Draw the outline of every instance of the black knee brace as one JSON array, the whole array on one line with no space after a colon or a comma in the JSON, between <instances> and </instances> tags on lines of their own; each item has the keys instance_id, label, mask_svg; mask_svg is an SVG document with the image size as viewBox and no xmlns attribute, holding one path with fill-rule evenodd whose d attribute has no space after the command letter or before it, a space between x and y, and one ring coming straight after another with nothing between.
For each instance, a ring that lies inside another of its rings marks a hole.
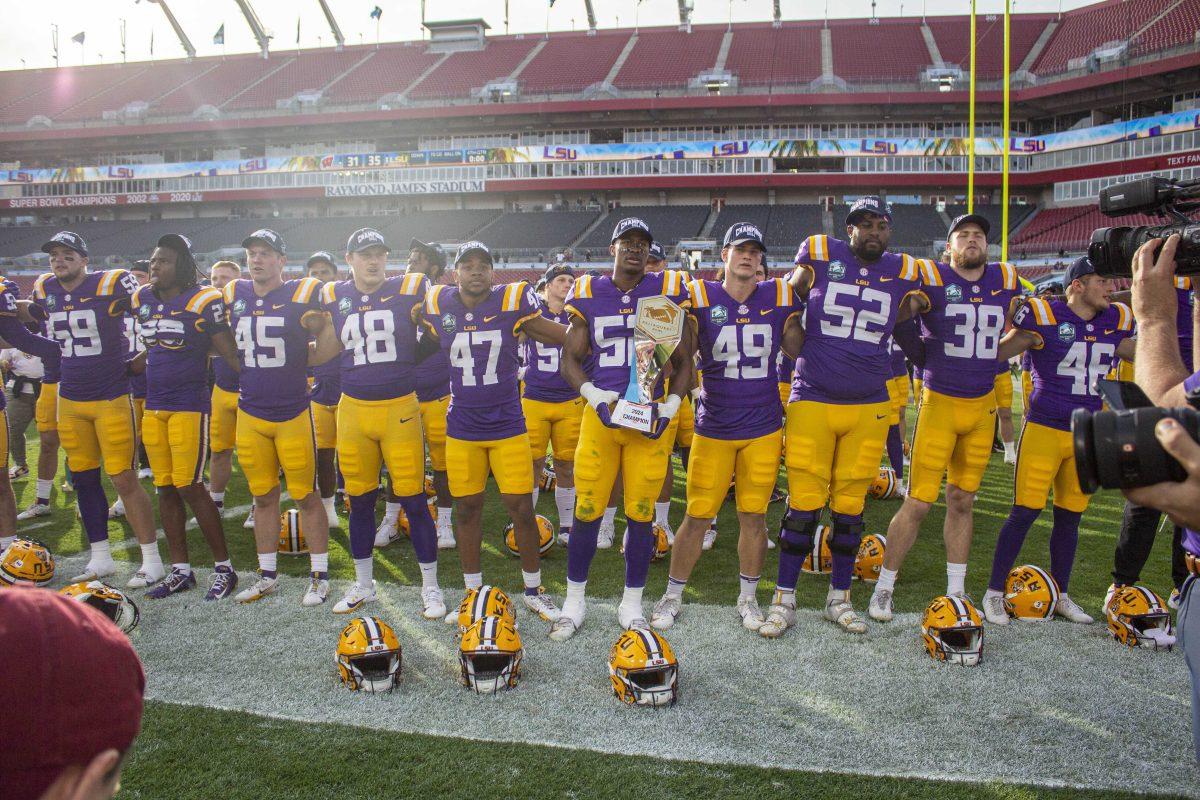
<instances>
[{"instance_id":1,"label":"black knee brace","mask_svg":"<svg viewBox=\"0 0 1200 800\"><path fill-rule=\"evenodd\" d=\"M789 513L785 515L781 523L779 538L779 545L782 552L791 555L802 557L809 555L812 550L818 521L815 516L809 520L797 520L792 518Z\"/></svg>"},{"instance_id":2,"label":"black knee brace","mask_svg":"<svg viewBox=\"0 0 1200 800\"><path fill-rule=\"evenodd\" d=\"M864 524L860 518L854 521L840 521L836 519L833 521L832 532L829 543L831 553L843 555L856 556L863 536Z\"/></svg>"}]
</instances>

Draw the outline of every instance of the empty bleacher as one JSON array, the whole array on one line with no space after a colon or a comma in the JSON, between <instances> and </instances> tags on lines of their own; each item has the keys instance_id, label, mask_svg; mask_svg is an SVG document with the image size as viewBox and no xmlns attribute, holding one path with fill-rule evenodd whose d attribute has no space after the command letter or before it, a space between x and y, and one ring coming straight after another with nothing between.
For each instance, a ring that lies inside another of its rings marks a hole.
<instances>
[{"instance_id":1,"label":"empty bleacher","mask_svg":"<svg viewBox=\"0 0 1200 800\"><path fill-rule=\"evenodd\" d=\"M879 19L877 24L865 24L860 20L833 20L829 22L833 52L833 71L836 76L850 82L875 82L880 83L915 82L922 71L931 65L932 61L920 29L920 19Z\"/></svg>"},{"instance_id":2,"label":"empty bleacher","mask_svg":"<svg viewBox=\"0 0 1200 800\"><path fill-rule=\"evenodd\" d=\"M610 244L612 231L619 220L628 217L639 217L647 223L658 241L666 245L672 245L681 239L695 237L702 228L709 213L709 206L619 206L608 213L604 220L579 244L580 248L605 248Z\"/></svg>"},{"instance_id":3,"label":"empty bleacher","mask_svg":"<svg viewBox=\"0 0 1200 800\"><path fill-rule=\"evenodd\" d=\"M220 106L271 71L280 67L290 56L275 55L266 60L256 55L239 55L220 60L216 67L192 81L177 87L158 98L152 105L153 113L160 115L190 114L202 105Z\"/></svg>"},{"instance_id":4,"label":"empty bleacher","mask_svg":"<svg viewBox=\"0 0 1200 800\"><path fill-rule=\"evenodd\" d=\"M535 250L564 247L571 244L598 217L595 211L562 211L536 212L517 212L505 214L478 232L479 238L492 248L502 250Z\"/></svg>"},{"instance_id":5,"label":"empty bleacher","mask_svg":"<svg viewBox=\"0 0 1200 800\"><path fill-rule=\"evenodd\" d=\"M87 98L72 106L57 117L57 121L68 121L85 120L103 116L103 111L118 110L135 101L151 102L171 89L194 79L215 66L215 62L207 60L175 61L156 64L115 85L109 90Z\"/></svg>"},{"instance_id":6,"label":"empty bleacher","mask_svg":"<svg viewBox=\"0 0 1200 800\"><path fill-rule=\"evenodd\" d=\"M526 94L578 92L604 80L631 36L627 31L590 36L581 33L559 34L548 39L545 46L524 69L519 77L522 92Z\"/></svg>"},{"instance_id":7,"label":"empty bleacher","mask_svg":"<svg viewBox=\"0 0 1200 800\"><path fill-rule=\"evenodd\" d=\"M646 90L658 87L686 85L687 81L703 71L713 69L724 33L722 28L696 28L689 32L672 29L644 29L639 32L637 41L613 82L619 89Z\"/></svg>"},{"instance_id":8,"label":"empty bleacher","mask_svg":"<svg viewBox=\"0 0 1200 800\"><path fill-rule=\"evenodd\" d=\"M965 17L936 18L930 17L927 22L944 63L949 66L957 66L966 71L970 69L970 48L969 19ZM986 80L997 79L1003 76L1003 18L997 15L978 15L977 19L976 42L976 66L977 78ZM1011 44L1010 69L1014 71L1018 69L1052 19L1049 15L1013 16L1010 22Z\"/></svg>"},{"instance_id":9,"label":"empty bleacher","mask_svg":"<svg viewBox=\"0 0 1200 800\"><path fill-rule=\"evenodd\" d=\"M767 235L769 250L780 253L789 258L794 255L802 240L811 235L818 235L826 232L823 225L821 208L816 205L777 205L772 208ZM840 235L839 218L835 216L834 233Z\"/></svg>"},{"instance_id":10,"label":"empty bleacher","mask_svg":"<svg viewBox=\"0 0 1200 800\"><path fill-rule=\"evenodd\" d=\"M324 99L330 103L358 104L375 102L385 95L402 93L427 69L439 59L439 55L429 53L421 43L406 43L402 45L377 49L368 60L362 63L328 87Z\"/></svg>"},{"instance_id":11,"label":"empty bleacher","mask_svg":"<svg viewBox=\"0 0 1200 800\"><path fill-rule=\"evenodd\" d=\"M1085 250L1095 229L1117 225L1126 225L1130 226L1160 224L1159 220L1141 214L1122 217L1116 220L1106 216L1095 205L1045 209L1038 212L1022 230L1013 243L1020 253L1040 253Z\"/></svg>"},{"instance_id":12,"label":"empty bleacher","mask_svg":"<svg viewBox=\"0 0 1200 800\"><path fill-rule=\"evenodd\" d=\"M0 112L6 122L26 123L30 118L39 115L54 118L81 102L96 96L106 94L108 90L121 83L143 74L148 66L144 64L121 65L66 68L51 71L43 78L41 91L27 95L5 106ZM10 73L7 80L11 80L14 73Z\"/></svg>"},{"instance_id":13,"label":"empty bleacher","mask_svg":"<svg viewBox=\"0 0 1200 800\"><path fill-rule=\"evenodd\" d=\"M738 78L739 86L781 86L810 83L822 74L820 27L814 24L796 24L792 23L778 28L750 26L735 28L725 67Z\"/></svg>"},{"instance_id":14,"label":"empty bleacher","mask_svg":"<svg viewBox=\"0 0 1200 800\"><path fill-rule=\"evenodd\" d=\"M483 50L453 53L409 92L409 96L418 99L468 97L474 88L480 88L491 82L506 78L521 62L537 43L537 39L499 39L490 41Z\"/></svg>"},{"instance_id":15,"label":"empty bleacher","mask_svg":"<svg viewBox=\"0 0 1200 800\"><path fill-rule=\"evenodd\" d=\"M247 91L234 97L224 107L231 110L254 108L274 108L277 101L289 99L300 92L313 92L321 89L370 53L370 49L358 47L336 52L309 52L295 57L283 67Z\"/></svg>"},{"instance_id":16,"label":"empty bleacher","mask_svg":"<svg viewBox=\"0 0 1200 800\"><path fill-rule=\"evenodd\" d=\"M1002 214L1002 207L998 204L976 204L972 212L983 216L991 223L992 241L998 241L1001 226ZM1035 207L1031 205L1014 205L1009 206L1009 229L1010 233L1021 225L1034 211ZM945 214L951 219L968 212L965 205L946 205Z\"/></svg>"},{"instance_id":17,"label":"empty bleacher","mask_svg":"<svg viewBox=\"0 0 1200 800\"><path fill-rule=\"evenodd\" d=\"M1105 3L1081 9L1064 17L1036 63L1034 71L1040 74L1048 74L1066 70L1071 59L1087 56L1096 48L1110 41L1127 40L1144 25L1172 4L1176 0L1109 0Z\"/></svg>"},{"instance_id":18,"label":"empty bleacher","mask_svg":"<svg viewBox=\"0 0 1200 800\"><path fill-rule=\"evenodd\" d=\"M1194 0L1185 0L1144 31L1136 41L1134 49L1137 54L1152 53L1195 42L1200 25L1200 4Z\"/></svg>"},{"instance_id":19,"label":"empty bleacher","mask_svg":"<svg viewBox=\"0 0 1200 800\"><path fill-rule=\"evenodd\" d=\"M768 243L772 243L772 237L770 231L770 217L772 206L768 205L727 205L719 213L712 228L711 236L720 243L729 227L736 223L749 222L757 226L767 239Z\"/></svg>"}]
</instances>

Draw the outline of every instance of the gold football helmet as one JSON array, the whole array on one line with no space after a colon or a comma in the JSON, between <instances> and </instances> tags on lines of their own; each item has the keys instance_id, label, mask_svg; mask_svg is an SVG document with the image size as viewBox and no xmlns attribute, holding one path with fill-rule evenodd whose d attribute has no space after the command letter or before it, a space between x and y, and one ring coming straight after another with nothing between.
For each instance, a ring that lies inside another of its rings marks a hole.
<instances>
[{"instance_id":1,"label":"gold football helmet","mask_svg":"<svg viewBox=\"0 0 1200 800\"><path fill-rule=\"evenodd\" d=\"M854 566L853 577L871 583L877 582L882 566L887 543L885 536L880 534L869 534L862 539L856 558Z\"/></svg>"},{"instance_id":2,"label":"gold football helmet","mask_svg":"<svg viewBox=\"0 0 1200 800\"><path fill-rule=\"evenodd\" d=\"M1155 650L1172 650L1175 641L1169 613L1161 597L1151 590L1141 586L1133 585L1117 588L1105 608L1109 632L1115 640L1131 648L1143 647Z\"/></svg>"},{"instance_id":3,"label":"gold football helmet","mask_svg":"<svg viewBox=\"0 0 1200 800\"><path fill-rule=\"evenodd\" d=\"M1012 569L1006 579L1004 601L1005 608L1010 616L1026 621L1036 621L1051 619L1059 597L1060 591L1054 578L1046 571L1039 567L1031 565L1023 565Z\"/></svg>"},{"instance_id":4,"label":"gold football helmet","mask_svg":"<svg viewBox=\"0 0 1200 800\"><path fill-rule=\"evenodd\" d=\"M104 614L123 631L128 633L136 627L140 619L140 612L133 600L121 591L98 580L71 584L59 590L60 594L91 606Z\"/></svg>"},{"instance_id":5,"label":"gold football helmet","mask_svg":"<svg viewBox=\"0 0 1200 800\"><path fill-rule=\"evenodd\" d=\"M878 475L872 482L869 491L870 496L877 499L889 499L896 496L898 485L898 479L895 470L890 467L881 467Z\"/></svg>"},{"instance_id":6,"label":"gold football helmet","mask_svg":"<svg viewBox=\"0 0 1200 800\"><path fill-rule=\"evenodd\" d=\"M802 564L802 572L814 574L829 574L832 570L832 555L828 542L831 532L829 526L820 523L815 530L812 550L806 555Z\"/></svg>"},{"instance_id":7,"label":"gold football helmet","mask_svg":"<svg viewBox=\"0 0 1200 800\"><path fill-rule=\"evenodd\" d=\"M478 693L487 694L516 687L519 682L524 651L518 629L510 617L486 616L473 622L462 635L459 646L459 656L462 684Z\"/></svg>"},{"instance_id":8,"label":"gold football helmet","mask_svg":"<svg viewBox=\"0 0 1200 800\"><path fill-rule=\"evenodd\" d=\"M670 551L670 542L668 538L666 529L658 523L653 523L651 529L651 533L653 541L653 548L651 552L652 561L658 561L665 557ZM625 553L628 536L628 527L623 536L619 552L623 555Z\"/></svg>"},{"instance_id":9,"label":"gold football helmet","mask_svg":"<svg viewBox=\"0 0 1200 800\"><path fill-rule=\"evenodd\" d=\"M400 676L402 655L401 646L392 628L377 617L363 617L354 618L343 629L339 637L335 658L341 682L352 690L375 693L390 692L397 684Z\"/></svg>"},{"instance_id":10,"label":"gold football helmet","mask_svg":"<svg viewBox=\"0 0 1200 800\"><path fill-rule=\"evenodd\" d=\"M405 536L411 536L410 524L406 513L404 509L400 509L397 519L397 530ZM427 505L431 519L436 522L438 510L437 509L436 497L430 495L427 501Z\"/></svg>"},{"instance_id":11,"label":"gold football helmet","mask_svg":"<svg viewBox=\"0 0 1200 800\"><path fill-rule=\"evenodd\" d=\"M308 553L308 547L302 531L300 512L294 508L288 510L281 515L280 524L279 552L287 554L301 554Z\"/></svg>"},{"instance_id":12,"label":"gold football helmet","mask_svg":"<svg viewBox=\"0 0 1200 800\"><path fill-rule=\"evenodd\" d=\"M25 537L18 537L0 554L0 586L16 584L31 584L37 586L45 586L54 578L55 562L48 548L38 541Z\"/></svg>"},{"instance_id":13,"label":"gold football helmet","mask_svg":"<svg viewBox=\"0 0 1200 800\"><path fill-rule=\"evenodd\" d=\"M436 489L433 475L430 473L426 473L424 479L424 490L426 495L430 497L436 497Z\"/></svg>"},{"instance_id":14,"label":"gold football helmet","mask_svg":"<svg viewBox=\"0 0 1200 800\"><path fill-rule=\"evenodd\" d=\"M982 659L984 632L979 612L969 600L950 596L939 596L932 601L924 613L921 624L922 637L928 654L935 660L952 662L964 665L977 665Z\"/></svg>"},{"instance_id":15,"label":"gold football helmet","mask_svg":"<svg viewBox=\"0 0 1200 800\"><path fill-rule=\"evenodd\" d=\"M484 585L477 589L469 589L458 609L458 631L463 634L473 624L484 617L495 616L507 619L515 623L515 608L509 596L499 588L488 585Z\"/></svg>"},{"instance_id":16,"label":"gold football helmet","mask_svg":"<svg viewBox=\"0 0 1200 800\"><path fill-rule=\"evenodd\" d=\"M651 629L634 628L623 632L610 651L609 664L610 678L614 693L618 699L627 704L655 706L674 704L678 698L678 662L671 647L659 633Z\"/></svg>"},{"instance_id":17,"label":"gold football helmet","mask_svg":"<svg viewBox=\"0 0 1200 800\"><path fill-rule=\"evenodd\" d=\"M544 555L553 548L556 540L555 530L551 522L545 517L541 515L535 515L539 536L539 554ZM514 524L510 521L504 529L503 534L504 545L507 552L514 557L520 557L519 549L516 538Z\"/></svg>"},{"instance_id":18,"label":"gold football helmet","mask_svg":"<svg viewBox=\"0 0 1200 800\"><path fill-rule=\"evenodd\" d=\"M549 465L544 467L539 483L541 490L547 492L552 491L557 487L556 474L552 466Z\"/></svg>"}]
</instances>

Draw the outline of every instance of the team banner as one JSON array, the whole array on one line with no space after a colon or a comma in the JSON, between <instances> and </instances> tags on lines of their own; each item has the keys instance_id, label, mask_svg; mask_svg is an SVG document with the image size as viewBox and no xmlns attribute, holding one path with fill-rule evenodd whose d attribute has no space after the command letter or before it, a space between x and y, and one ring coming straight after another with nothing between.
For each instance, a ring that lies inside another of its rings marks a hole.
<instances>
[{"instance_id":1,"label":"team banner","mask_svg":"<svg viewBox=\"0 0 1200 800\"><path fill-rule=\"evenodd\" d=\"M0 172L0 185L172 179L176 178L447 166L475 166L496 164L745 158L781 159L892 156L944 157L968 155L969 140L961 137L934 138L756 139L443 149L403 152L257 158L245 160L4 170ZM1030 155L1175 134L1200 129L1200 112L1193 110L1034 137L1012 137L1009 150L1015 155ZM976 138L976 155L1002 155L1003 138ZM446 183L451 181L416 181L412 185ZM396 182L401 187L411 182Z\"/></svg>"}]
</instances>

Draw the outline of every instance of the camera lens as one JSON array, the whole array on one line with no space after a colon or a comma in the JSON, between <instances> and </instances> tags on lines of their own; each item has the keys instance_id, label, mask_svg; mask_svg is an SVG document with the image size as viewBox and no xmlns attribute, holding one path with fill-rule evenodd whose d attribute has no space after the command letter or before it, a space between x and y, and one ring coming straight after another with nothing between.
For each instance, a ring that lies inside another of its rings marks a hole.
<instances>
[{"instance_id":1,"label":"camera lens","mask_svg":"<svg viewBox=\"0 0 1200 800\"><path fill-rule=\"evenodd\" d=\"M1131 489L1167 481L1182 481L1188 476L1183 467L1162 448L1153 431L1159 420L1169 417L1179 422L1194 440L1200 441L1200 414L1187 407L1169 409L1146 407L1120 411L1107 410L1094 413L1079 408L1072 414L1072 431L1077 473L1082 491L1090 493L1099 488L1114 489Z\"/></svg>"}]
</instances>

